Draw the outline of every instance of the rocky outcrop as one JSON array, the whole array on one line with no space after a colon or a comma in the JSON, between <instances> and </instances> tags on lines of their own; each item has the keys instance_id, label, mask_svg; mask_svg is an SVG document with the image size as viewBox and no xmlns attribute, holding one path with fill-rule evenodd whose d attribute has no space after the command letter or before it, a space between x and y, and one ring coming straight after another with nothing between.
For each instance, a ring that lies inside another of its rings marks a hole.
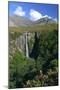
<instances>
[{"instance_id":1,"label":"rocky outcrop","mask_svg":"<svg viewBox=\"0 0 60 90\"><path fill-rule=\"evenodd\" d=\"M30 33L24 32L26 33L22 33L18 38L16 38L15 44L18 50L24 54L25 54L26 57L29 57L29 48L28 44L31 36L30 37Z\"/></svg>"},{"instance_id":2,"label":"rocky outcrop","mask_svg":"<svg viewBox=\"0 0 60 90\"><path fill-rule=\"evenodd\" d=\"M18 51L22 53L27 57L36 58L38 56L38 52L39 40L39 33L35 32L25 32L23 33L19 33L21 34L17 37L16 35L18 34L15 35L15 33L10 33L10 41L9 39L10 43L9 45L11 46L9 46L10 50L10 51L14 53L14 52ZM17 33L18 33L18 32L17 31ZM36 55L36 53L37 53L37 54Z\"/></svg>"}]
</instances>

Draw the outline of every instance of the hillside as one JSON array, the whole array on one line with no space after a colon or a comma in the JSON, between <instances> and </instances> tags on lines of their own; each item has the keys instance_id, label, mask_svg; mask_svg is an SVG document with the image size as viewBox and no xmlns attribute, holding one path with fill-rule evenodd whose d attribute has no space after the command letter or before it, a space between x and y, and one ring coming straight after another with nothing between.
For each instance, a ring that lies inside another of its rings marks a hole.
<instances>
[{"instance_id":1,"label":"hillside","mask_svg":"<svg viewBox=\"0 0 60 90\"><path fill-rule=\"evenodd\" d=\"M48 24L42 25L36 24L36 25L24 27L25 26L17 27L9 27L9 32L26 32L24 31L31 32L36 31L37 32L43 30L41 31L50 30L58 30L58 24L54 23L50 24Z\"/></svg>"},{"instance_id":2,"label":"hillside","mask_svg":"<svg viewBox=\"0 0 60 90\"><path fill-rule=\"evenodd\" d=\"M18 88L35 87L50 86L54 86L58 85L58 24L52 20L50 19L48 19L48 23L46 19L46 18L42 20L41 19L38 21L31 23L30 20L26 20L26 17L25 19L23 18L17 18L19 17L15 18L14 19L12 23L12 18L9 26L8 28L9 30L9 88ZM29 22L29 26L28 24L27 22Z\"/></svg>"},{"instance_id":3,"label":"hillside","mask_svg":"<svg viewBox=\"0 0 60 90\"><path fill-rule=\"evenodd\" d=\"M30 20L24 17L18 16L14 15L16 16L9 16L9 27L14 27L25 26L29 26L33 24L34 23Z\"/></svg>"}]
</instances>

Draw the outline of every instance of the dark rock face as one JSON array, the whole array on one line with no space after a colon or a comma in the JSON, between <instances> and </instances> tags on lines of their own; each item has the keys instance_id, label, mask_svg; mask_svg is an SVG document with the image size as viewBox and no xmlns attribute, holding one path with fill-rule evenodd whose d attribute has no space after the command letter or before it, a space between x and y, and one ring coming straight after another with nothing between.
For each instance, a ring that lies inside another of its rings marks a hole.
<instances>
[{"instance_id":1,"label":"dark rock face","mask_svg":"<svg viewBox=\"0 0 60 90\"><path fill-rule=\"evenodd\" d=\"M35 32L34 40L34 44L31 52L30 55L31 58L37 59L37 58L39 54L39 47L38 49L39 45L39 37L40 33Z\"/></svg>"},{"instance_id":2,"label":"dark rock face","mask_svg":"<svg viewBox=\"0 0 60 90\"><path fill-rule=\"evenodd\" d=\"M38 51L39 41L39 37L40 33L36 32L29 33L29 32L20 33L20 35L18 37L14 35L16 34L12 32L10 32L10 40L9 41L10 45L9 43L10 47L9 45L10 53L13 54L18 50L18 51L23 53L26 57L30 57L36 59L38 56ZM15 38L14 39L14 37L15 37Z\"/></svg>"}]
</instances>

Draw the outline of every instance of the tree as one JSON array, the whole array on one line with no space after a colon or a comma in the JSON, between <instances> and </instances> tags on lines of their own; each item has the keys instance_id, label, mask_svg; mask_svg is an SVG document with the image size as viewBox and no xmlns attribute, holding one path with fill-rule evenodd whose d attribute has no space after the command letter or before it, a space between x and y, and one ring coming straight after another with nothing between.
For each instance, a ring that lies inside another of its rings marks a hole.
<instances>
[{"instance_id":1,"label":"tree","mask_svg":"<svg viewBox=\"0 0 60 90\"><path fill-rule=\"evenodd\" d=\"M21 53L20 52L16 52L16 54L14 55L12 60L10 60L9 69L9 86L10 88L23 87L23 84L24 76L29 74L35 72L35 62L32 58L32 60L27 58Z\"/></svg>"}]
</instances>

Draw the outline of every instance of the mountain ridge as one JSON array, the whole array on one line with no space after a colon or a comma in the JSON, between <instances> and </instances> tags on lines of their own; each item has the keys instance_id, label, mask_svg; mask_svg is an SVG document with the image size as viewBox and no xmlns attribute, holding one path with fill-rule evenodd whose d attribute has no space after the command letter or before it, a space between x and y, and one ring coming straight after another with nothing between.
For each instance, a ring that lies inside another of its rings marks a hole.
<instances>
[{"instance_id":1,"label":"mountain ridge","mask_svg":"<svg viewBox=\"0 0 60 90\"><path fill-rule=\"evenodd\" d=\"M54 21L55 20L47 16L41 18L36 21L33 21L29 19L24 17L18 16L14 15L16 16L9 16L9 27L15 27L26 26L30 26L38 24L45 25L43 24L48 24L51 23L49 24L53 23L57 23Z\"/></svg>"}]
</instances>

